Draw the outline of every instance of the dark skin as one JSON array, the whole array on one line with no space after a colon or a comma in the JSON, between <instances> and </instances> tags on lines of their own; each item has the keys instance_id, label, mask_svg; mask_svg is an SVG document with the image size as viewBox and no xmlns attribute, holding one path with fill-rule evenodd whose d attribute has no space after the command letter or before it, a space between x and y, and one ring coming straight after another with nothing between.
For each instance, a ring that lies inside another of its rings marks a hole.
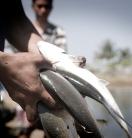
<instances>
[{"instance_id":1,"label":"dark skin","mask_svg":"<svg viewBox=\"0 0 132 138\"><path fill-rule=\"evenodd\" d=\"M36 1L32 2L32 8L35 14L36 19L35 24L40 29L43 31L44 31L48 20L49 15L52 10L52 4L51 0L34 0Z\"/></svg>"},{"instance_id":2,"label":"dark skin","mask_svg":"<svg viewBox=\"0 0 132 138\"><path fill-rule=\"evenodd\" d=\"M36 118L37 112L36 105L38 101L42 101L47 106L52 109L54 109L58 107L58 105L55 101L49 94L42 84L39 75L39 71L43 68L48 68L52 69L52 64L45 58L40 54L38 48L37 49L37 44L39 41L43 41L41 37L36 30L30 21L26 16L23 9L22 4L20 0L3 0L1 4L0 5L0 36L1 34L0 41L0 48L4 46L2 45L1 40L1 38L5 38L14 46L21 52L12 54L8 54L3 52L0 52L0 81L3 83L11 98L16 102L25 110L27 114L27 118L30 122L34 122ZM5 11L8 9L9 12Z\"/></svg>"},{"instance_id":3,"label":"dark skin","mask_svg":"<svg viewBox=\"0 0 132 138\"><path fill-rule=\"evenodd\" d=\"M41 55L38 50L37 45L38 41L42 40L42 39L26 16L23 10L22 5L20 0L3 0L3 1L0 5L0 29L3 38L4 37L5 38L12 44L21 52L13 54L9 54L2 52L0 52L0 81L1 81L8 92L11 98L16 102L26 111L28 120L31 122L34 122L36 118L37 113L36 106L37 102L41 100L42 101L50 108L55 108L56 104L56 103L52 97L51 97L42 84L40 79L39 74L40 69L45 68L52 68L51 64L48 60L41 56ZM6 9L8 9L9 13L5 13ZM1 48L3 46L1 45L0 45Z\"/></svg>"}]
</instances>

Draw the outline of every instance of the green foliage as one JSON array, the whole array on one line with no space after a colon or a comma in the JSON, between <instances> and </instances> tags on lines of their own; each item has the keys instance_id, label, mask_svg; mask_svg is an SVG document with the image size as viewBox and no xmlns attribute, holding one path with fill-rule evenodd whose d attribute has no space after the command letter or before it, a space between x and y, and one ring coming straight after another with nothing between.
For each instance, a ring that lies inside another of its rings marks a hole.
<instances>
[{"instance_id":1,"label":"green foliage","mask_svg":"<svg viewBox=\"0 0 132 138\"><path fill-rule=\"evenodd\" d=\"M123 48L125 49L121 49L120 52L120 60L129 59L132 57L131 53L129 48Z\"/></svg>"},{"instance_id":2,"label":"green foliage","mask_svg":"<svg viewBox=\"0 0 132 138\"><path fill-rule=\"evenodd\" d=\"M102 48L99 52L98 54L97 52L96 58L101 59L110 59L114 57L115 55L115 51L114 51L112 43L110 41L106 41L106 42L102 47Z\"/></svg>"},{"instance_id":3,"label":"green foliage","mask_svg":"<svg viewBox=\"0 0 132 138\"><path fill-rule=\"evenodd\" d=\"M113 47L113 43L112 45L111 41L107 40L102 46L100 50L96 53L95 60L99 61L100 65L102 65L108 69L106 70L114 70L112 69L116 70L118 67L123 69L124 68L128 67L131 68L132 66L132 55L131 50L127 47L122 49L118 49L118 51L116 47L116 50L114 45Z\"/></svg>"}]
</instances>

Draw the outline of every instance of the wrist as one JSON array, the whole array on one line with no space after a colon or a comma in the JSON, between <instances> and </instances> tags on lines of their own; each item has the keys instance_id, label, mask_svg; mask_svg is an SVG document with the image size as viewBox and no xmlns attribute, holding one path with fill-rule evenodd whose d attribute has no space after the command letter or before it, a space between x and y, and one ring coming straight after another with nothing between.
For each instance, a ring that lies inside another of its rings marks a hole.
<instances>
[{"instance_id":1,"label":"wrist","mask_svg":"<svg viewBox=\"0 0 132 138\"><path fill-rule=\"evenodd\" d=\"M7 56L7 54L3 52L0 51L0 67L3 63L3 62Z\"/></svg>"},{"instance_id":2,"label":"wrist","mask_svg":"<svg viewBox=\"0 0 132 138\"><path fill-rule=\"evenodd\" d=\"M32 33L30 39L29 38L28 49L29 52L34 52L34 53L38 52L39 53L37 46L37 43L40 41L42 41L42 38L38 35L34 33Z\"/></svg>"}]
</instances>

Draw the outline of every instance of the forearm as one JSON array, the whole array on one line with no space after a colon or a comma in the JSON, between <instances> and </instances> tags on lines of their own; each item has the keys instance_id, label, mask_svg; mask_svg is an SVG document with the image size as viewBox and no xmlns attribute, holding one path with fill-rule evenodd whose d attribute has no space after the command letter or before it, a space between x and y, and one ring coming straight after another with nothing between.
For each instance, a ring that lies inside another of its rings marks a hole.
<instances>
[{"instance_id":1,"label":"forearm","mask_svg":"<svg viewBox=\"0 0 132 138\"><path fill-rule=\"evenodd\" d=\"M8 31L5 31L8 33L6 37L10 43L12 43L18 50L23 51L31 51L40 39L41 41L42 39L37 32L33 26L27 18L25 18L25 19L21 21L21 23L16 24L15 22L14 25L11 27L10 28Z\"/></svg>"},{"instance_id":2,"label":"forearm","mask_svg":"<svg viewBox=\"0 0 132 138\"><path fill-rule=\"evenodd\" d=\"M2 29L4 33L5 38L14 46L19 50L22 51L32 51L30 50L34 47L32 46L36 46L36 44L39 40L43 40L42 39L34 27L31 22L27 17L23 9L22 4L20 0L12 0L14 1L8 0L5 0L2 5L1 3L0 10L0 15L1 21L0 25L2 26ZM9 12L7 14L6 10L7 8Z\"/></svg>"}]
</instances>

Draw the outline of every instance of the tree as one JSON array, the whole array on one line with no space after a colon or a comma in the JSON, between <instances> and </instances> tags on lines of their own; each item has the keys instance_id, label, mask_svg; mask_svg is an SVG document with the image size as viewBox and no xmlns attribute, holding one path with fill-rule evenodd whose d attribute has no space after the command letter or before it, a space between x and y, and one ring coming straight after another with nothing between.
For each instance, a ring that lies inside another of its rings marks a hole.
<instances>
[{"instance_id":1,"label":"tree","mask_svg":"<svg viewBox=\"0 0 132 138\"><path fill-rule=\"evenodd\" d=\"M120 58L121 59L129 59L131 57L131 53L129 48L125 48L125 49L120 50L120 55L121 53Z\"/></svg>"},{"instance_id":2,"label":"tree","mask_svg":"<svg viewBox=\"0 0 132 138\"><path fill-rule=\"evenodd\" d=\"M103 46L102 47L102 48L99 53L96 54L96 58L103 59L110 59L114 57L115 55L115 51L114 51L112 43L108 40L107 40Z\"/></svg>"}]
</instances>

